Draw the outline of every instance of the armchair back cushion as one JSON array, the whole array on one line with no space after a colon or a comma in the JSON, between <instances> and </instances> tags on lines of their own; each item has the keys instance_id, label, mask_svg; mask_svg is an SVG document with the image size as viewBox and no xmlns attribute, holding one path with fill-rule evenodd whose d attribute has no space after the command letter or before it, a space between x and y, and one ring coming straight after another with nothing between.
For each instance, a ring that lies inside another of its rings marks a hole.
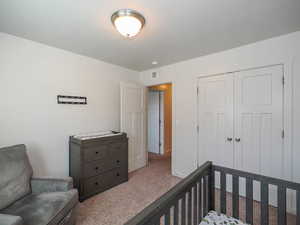
<instances>
[{"instance_id":1,"label":"armchair back cushion","mask_svg":"<svg viewBox=\"0 0 300 225\"><path fill-rule=\"evenodd\" d=\"M16 145L11 147L0 148L0 210L5 208L19 199L30 193L31 193L30 181L33 172L28 157L26 153L26 149L25 145Z\"/></svg>"}]
</instances>

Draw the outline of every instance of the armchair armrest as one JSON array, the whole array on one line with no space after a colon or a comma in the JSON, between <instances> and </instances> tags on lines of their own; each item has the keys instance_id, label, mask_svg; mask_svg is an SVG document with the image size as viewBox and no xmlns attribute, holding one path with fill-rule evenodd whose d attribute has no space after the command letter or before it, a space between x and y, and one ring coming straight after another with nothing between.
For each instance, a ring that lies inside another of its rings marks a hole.
<instances>
[{"instance_id":1,"label":"armchair armrest","mask_svg":"<svg viewBox=\"0 0 300 225\"><path fill-rule=\"evenodd\" d=\"M6 214L0 214L0 224L3 225L23 225L23 219L19 216L10 215Z\"/></svg>"},{"instance_id":2,"label":"armchair armrest","mask_svg":"<svg viewBox=\"0 0 300 225\"><path fill-rule=\"evenodd\" d=\"M47 178L37 177L31 179L31 183L32 193L54 192L63 191L67 191L73 188L73 180L71 177L61 178Z\"/></svg>"}]
</instances>

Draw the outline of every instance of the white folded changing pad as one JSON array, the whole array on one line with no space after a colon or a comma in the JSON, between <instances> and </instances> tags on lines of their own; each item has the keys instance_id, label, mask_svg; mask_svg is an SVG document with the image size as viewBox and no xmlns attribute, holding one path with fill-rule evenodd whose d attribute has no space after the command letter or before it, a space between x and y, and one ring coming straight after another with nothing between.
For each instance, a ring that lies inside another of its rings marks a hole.
<instances>
[{"instance_id":1,"label":"white folded changing pad","mask_svg":"<svg viewBox=\"0 0 300 225\"><path fill-rule=\"evenodd\" d=\"M85 140L97 138L103 137L114 136L124 134L121 132L117 133L119 132L107 131L98 131L100 132L95 132L91 133L81 134L73 136L75 138L81 140Z\"/></svg>"}]
</instances>

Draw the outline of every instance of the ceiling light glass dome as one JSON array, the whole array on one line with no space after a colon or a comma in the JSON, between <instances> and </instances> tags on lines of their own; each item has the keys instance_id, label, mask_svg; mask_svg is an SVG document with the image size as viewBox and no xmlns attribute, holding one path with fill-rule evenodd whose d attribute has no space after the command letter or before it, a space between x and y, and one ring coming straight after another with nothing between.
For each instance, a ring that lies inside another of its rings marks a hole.
<instances>
[{"instance_id":1,"label":"ceiling light glass dome","mask_svg":"<svg viewBox=\"0 0 300 225\"><path fill-rule=\"evenodd\" d=\"M128 38L130 38L136 36L141 30L145 24L145 19L141 14L136 11L129 9L122 9L117 11L112 15L111 19L113 24L116 28L120 34Z\"/></svg>"}]
</instances>

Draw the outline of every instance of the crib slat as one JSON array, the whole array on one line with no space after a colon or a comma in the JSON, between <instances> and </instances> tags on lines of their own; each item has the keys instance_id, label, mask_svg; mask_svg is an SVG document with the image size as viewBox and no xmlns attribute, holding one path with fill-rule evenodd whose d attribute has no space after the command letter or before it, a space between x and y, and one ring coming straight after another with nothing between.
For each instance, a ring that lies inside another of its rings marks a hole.
<instances>
[{"instance_id":1,"label":"crib slat","mask_svg":"<svg viewBox=\"0 0 300 225\"><path fill-rule=\"evenodd\" d=\"M178 209L178 202L177 200L174 206L174 225L178 225L178 212L179 214Z\"/></svg>"},{"instance_id":2,"label":"crib slat","mask_svg":"<svg viewBox=\"0 0 300 225\"><path fill-rule=\"evenodd\" d=\"M211 172L209 176L208 177L208 197L209 195L208 204L208 211L216 209L215 208L215 191L214 186L215 188L215 175L214 175L215 173L212 169Z\"/></svg>"},{"instance_id":3,"label":"crib slat","mask_svg":"<svg viewBox=\"0 0 300 225\"><path fill-rule=\"evenodd\" d=\"M246 178L246 223L252 224L253 220L253 180L249 178Z\"/></svg>"},{"instance_id":4,"label":"crib slat","mask_svg":"<svg viewBox=\"0 0 300 225\"><path fill-rule=\"evenodd\" d=\"M207 179L205 175L203 178L203 213L204 215L202 216L206 216L208 212L207 205Z\"/></svg>"},{"instance_id":5,"label":"crib slat","mask_svg":"<svg viewBox=\"0 0 300 225\"><path fill-rule=\"evenodd\" d=\"M235 175L233 175L232 178L232 184L233 182L232 187L233 187L232 196L232 201L233 213L233 217L237 218L238 220L239 216L239 177Z\"/></svg>"},{"instance_id":6,"label":"crib slat","mask_svg":"<svg viewBox=\"0 0 300 225\"><path fill-rule=\"evenodd\" d=\"M269 187L268 183L262 182L261 183L261 225L269 225Z\"/></svg>"},{"instance_id":7,"label":"crib slat","mask_svg":"<svg viewBox=\"0 0 300 225\"><path fill-rule=\"evenodd\" d=\"M193 188L193 204L194 202L193 207L193 223L194 225L198 225L197 216L197 183Z\"/></svg>"},{"instance_id":8,"label":"crib slat","mask_svg":"<svg viewBox=\"0 0 300 225\"><path fill-rule=\"evenodd\" d=\"M155 218L153 222L153 223L148 224L151 225L149 224L153 225L152 224L154 225L160 225L160 217L156 218Z\"/></svg>"},{"instance_id":9,"label":"crib slat","mask_svg":"<svg viewBox=\"0 0 300 225\"><path fill-rule=\"evenodd\" d=\"M182 198L181 207L181 223L182 225L186 225L186 193L185 193Z\"/></svg>"},{"instance_id":10,"label":"crib slat","mask_svg":"<svg viewBox=\"0 0 300 225\"><path fill-rule=\"evenodd\" d=\"M282 225L286 225L287 220L286 209L286 189L284 187L280 186L279 185L277 190L278 200L278 224Z\"/></svg>"},{"instance_id":11,"label":"crib slat","mask_svg":"<svg viewBox=\"0 0 300 225\"><path fill-rule=\"evenodd\" d=\"M192 225L192 194L191 190L189 191L188 192L188 197L187 212L187 216L188 214L187 219L187 223L188 225Z\"/></svg>"},{"instance_id":12,"label":"crib slat","mask_svg":"<svg viewBox=\"0 0 300 225\"><path fill-rule=\"evenodd\" d=\"M201 221L203 216L202 211L202 182L200 179L200 182L198 184L198 225Z\"/></svg>"},{"instance_id":13,"label":"crib slat","mask_svg":"<svg viewBox=\"0 0 300 225\"><path fill-rule=\"evenodd\" d=\"M170 210L167 210L167 211L164 216L164 225L170 225Z\"/></svg>"},{"instance_id":14,"label":"crib slat","mask_svg":"<svg viewBox=\"0 0 300 225\"><path fill-rule=\"evenodd\" d=\"M297 204L296 202L297 207L296 212L297 210L297 214L296 225L300 225L300 191L299 189L296 193L296 200Z\"/></svg>"},{"instance_id":15,"label":"crib slat","mask_svg":"<svg viewBox=\"0 0 300 225\"><path fill-rule=\"evenodd\" d=\"M221 172L221 185L220 202L220 207L221 213L226 214L226 174L223 172Z\"/></svg>"}]
</instances>

